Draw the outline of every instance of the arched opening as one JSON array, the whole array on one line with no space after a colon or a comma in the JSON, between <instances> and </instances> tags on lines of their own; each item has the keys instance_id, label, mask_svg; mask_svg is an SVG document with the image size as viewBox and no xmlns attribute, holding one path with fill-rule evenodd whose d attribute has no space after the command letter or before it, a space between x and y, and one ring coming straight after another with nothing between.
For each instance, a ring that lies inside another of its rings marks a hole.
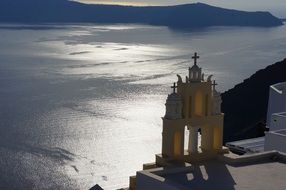
<instances>
[{"instance_id":1,"label":"arched opening","mask_svg":"<svg viewBox=\"0 0 286 190\"><path fill-rule=\"evenodd\" d=\"M181 148L182 144L181 143L182 137L180 132L178 130L176 133L175 131L174 140L174 156L176 157L180 157L181 155Z\"/></svg>"},{"instance_id":2,"label":"arched opening","mask_svg":"<svg viewBox=\"0 0 286 190\"><path fill-rule=\"evenodd\" d=\"M203 96L203 92L202 94L201 90L198 90L195 95L195 100L194 104L195 102L195 107L194 114L197 116L203 116L203 98L204 100Z\"/></svg>"},{"instance_id":3,"label":"arched opening","mask_svg":"<svg viewBox=\"0 0 286 190\"><path fill-rule=\"evenodd\" d=\"M190 134L187 126L185 126L185 134L184 138L185 136L184 141L184 150L188 150L189 140L189 136Z\"/></svg>"}]
</instances>

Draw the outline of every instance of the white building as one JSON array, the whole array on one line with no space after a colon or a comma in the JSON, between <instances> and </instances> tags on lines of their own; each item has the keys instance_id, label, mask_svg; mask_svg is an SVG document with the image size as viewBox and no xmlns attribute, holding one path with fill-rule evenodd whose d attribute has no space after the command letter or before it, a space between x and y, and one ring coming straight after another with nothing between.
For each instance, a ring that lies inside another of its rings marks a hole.
<instances>
[{"instance_id":1,"label":"white building","mask_svg":"<svg viewBox=\"0 0 286 190\"><path fill-rule=\"evenodd\" d=\"M275 123L271 122L273 120L272 115L276 113L286 112L286 82L282 82L284 83L280 83L270 86L269 97L268 105L267 120L267 125L270 129L270 131L274 130L278 130L284 128L286 128L285 124L284 126L285 127L279 126L283 128L277 128L275 127L279 127L277 125L273 126L271 126Z\"/></svg>"},{"instance_id":2,"label":"white building","mask_svg":"<svg viewBox=\"0 0 286 190\"><path fill-rule=\"evenodd\" d=\"M281 112L283 113L278 113L272 114L270 127L270 131L268 132L266 132L265 141L265 151L274 150L275 150L286 153L286 145L285 147L286 141L286 112Z\"/></svg>"},{"instance_id":3,"label":"white building","mask_svg":"<svg viewBox=\"0 0 286 190\"><path fill-rule=\"evenodd\" d=\"M270 86L269 100L267 118L267 124L269 127L269 132L266 132L265 141L265 151L274 150L275 150L286 153L286 145L285 147L286 141L286 82L282 83L280 83Z\"/></svg>"},{"instance_id":4,"label":"white building","mask_svg":"<svg viewBox=\"0 0 286 190\"><path fill-rule=\"evenodd\" d=\"M265 133L265 137L262 137L244 140L232 142L227 143L226 146L234 152L243 154L246 153L254 153L266 151L275 150L286 153L286 145L285 147L286 141L286 82L278 83L271 86L270 85L269 96L267 115L267 126L270 131Z\"/></svg>"}]
</instances>

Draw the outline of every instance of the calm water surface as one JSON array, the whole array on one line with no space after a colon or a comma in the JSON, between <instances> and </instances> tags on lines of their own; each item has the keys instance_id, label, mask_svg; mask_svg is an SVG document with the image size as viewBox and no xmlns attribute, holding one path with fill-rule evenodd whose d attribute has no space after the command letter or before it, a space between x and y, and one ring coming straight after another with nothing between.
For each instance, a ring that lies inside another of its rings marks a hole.
<instances>
[{"instance_id":1,"label":"calm water surface","mask_svg":"<svg viewBox=\"0 0 286 190\"><path fill-rule=\"evenodd\" d=\"M97 183L108 190L128 186L128 177L141 169L143 163L155 161L154 153L160 153L161 143L161 118L164 114L164 104L167 94L171 91L170 86L176 80L176 74L187 75L187 69L191 64L190 58L195 51L199 52L201 57L199 63L206 75L214 74L221 91L229 89L258 70L286 57L286 27L260 28L218 27L192 31L176 31L163 27L156 27L137 25L55 25L43 26L11 25L0 25L0 189L87 189Z\"/></svg>"}]
</instances>

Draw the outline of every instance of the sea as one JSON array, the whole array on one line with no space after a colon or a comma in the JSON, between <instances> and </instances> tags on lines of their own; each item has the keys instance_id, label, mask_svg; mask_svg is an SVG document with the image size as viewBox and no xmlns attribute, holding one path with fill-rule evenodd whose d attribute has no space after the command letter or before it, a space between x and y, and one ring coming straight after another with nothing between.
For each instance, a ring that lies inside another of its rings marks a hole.
<instances>
[{"instance_id":1,"label":"sea","mask_svg":"<svg viewBox=\"0 0 286 190\"><path fill-rule=\"evenodd\" d=\"M259 70L284 59L286 55L286 26L269 28L251 27L213 27L190 30L179 30L166 27L158 27L146 25L44 24L35 25L19 24L0 24L0 189L25 189L29 190L38 189L89 189L97 183L106 190L112 190L128 186L130 176L135 175L137 171L142 169L142 164L156 161L154 155L161 152L162 123L167 95L172 92L171 86L179 73L184 79L188 72L188 68L193 65L192 57L195 51L199 54L198 64L203 70L205 76L212 75L218 84L218 89L223 92L233 87Z\"/></svg>"}]
</instances>

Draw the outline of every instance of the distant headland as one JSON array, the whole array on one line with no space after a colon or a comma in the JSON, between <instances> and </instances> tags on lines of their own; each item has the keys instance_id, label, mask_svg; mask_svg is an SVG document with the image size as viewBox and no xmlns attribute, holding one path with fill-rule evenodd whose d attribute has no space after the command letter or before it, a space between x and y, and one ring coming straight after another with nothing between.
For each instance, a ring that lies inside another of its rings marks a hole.
<instances>
[{"instance_id":1,"label":"distant headland","mask_svg":"<svg viewBox=\"0 0 286 190\"><path fill-rule=\"evenodd\" d=\"M87 23L110 24L146 24L158 26L166 26L174 28L195 28L213 26L246 26L269 27L283 25L283 22L268 12L250 12L227 9L216 7L201 3L190 4L171 6L150 6L142 7L130 6L85 4L73 1L65 0L0 0L0 22L13 23Z\"/></svg>"}]
</instances>

